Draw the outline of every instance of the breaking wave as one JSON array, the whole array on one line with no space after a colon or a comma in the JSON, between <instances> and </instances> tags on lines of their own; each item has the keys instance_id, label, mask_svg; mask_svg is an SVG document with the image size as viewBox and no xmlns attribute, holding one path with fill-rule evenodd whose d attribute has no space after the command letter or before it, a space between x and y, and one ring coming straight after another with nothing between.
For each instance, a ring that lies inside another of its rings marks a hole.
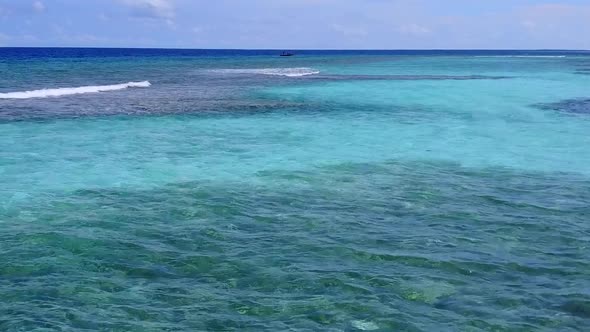
<instances>
[{"instance_id":1,"label":"breaking wave","mask_svg":"<svg viewBox=\"0 0 590 332\"><path fill-rule=\"evenodd\" d=\"M130 82L121 84L97 86L91 86L67 88L46 89L18 92L0 93L0 99L24 99L37 98L56 97L70 95L103 92L121 90L133 87L142 88L150 87L151 83L148 81L143 81L141 82Z\"/></svg>"},{"instance_id":2,"label":"breaking wave","mask_svg":"<svg viewBox=\"0 0 590 332\"><path fill-rule=\"evenodd\" d=\"M262 75L278 76L293 77L299 77L311 75L315 75L320 73L320 71L310 68L300 67L302 68L273 68L251 69L222 69L212 70L212 72L226 74L239 74Z\"/></svg>"}]
</instances>

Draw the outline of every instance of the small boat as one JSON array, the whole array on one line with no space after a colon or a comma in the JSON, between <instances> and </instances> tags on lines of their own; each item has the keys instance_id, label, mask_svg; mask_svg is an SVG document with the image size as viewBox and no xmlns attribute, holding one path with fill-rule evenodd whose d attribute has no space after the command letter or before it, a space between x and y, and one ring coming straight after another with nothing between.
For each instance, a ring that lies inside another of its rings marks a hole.
<instances>
[{"instance_id":1,"label":"small boat","mask_svg":"<svg viewBox=\"0 0 590 332\"><path fill-rule=\"evenodd\" d=\"M294 56L294 53L288 52L283 51L283 52L279 55L283 57L283 56L285 57L290 56Z\"/></svg>"}]
</instances>

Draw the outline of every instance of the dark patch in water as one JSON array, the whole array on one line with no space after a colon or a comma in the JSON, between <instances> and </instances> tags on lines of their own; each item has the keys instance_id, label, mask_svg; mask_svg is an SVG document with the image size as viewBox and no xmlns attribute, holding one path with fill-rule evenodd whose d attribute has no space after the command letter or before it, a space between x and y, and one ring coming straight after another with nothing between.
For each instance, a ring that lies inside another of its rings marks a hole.
<instances>
[{"instance_id":1,"label":"dark patch in water","mask_svg":"<svg viewBox=\"0 0 590 332\"><path fill-rule=\"evenodd\" d=\"M129 97L124 103L120 98L111 98L95 95L93 96L70 96L61 98L6 101L0 102L0 123L6 122L29 121L42 121L60 119L70 119L94 117L121 116L152 116L175 115L195 115L229 113L268 112L298 106L296 102L280 102L265 100L225 100L190 98L177 99L174 103L167 102L158 98L148 98L142 99ZM86 104L81 104L71 101L85 98Z\"/></svg>"},{"instance_id":2,"label":"dark patch in water","mask_svg":"<svg viewBox=\"0 0 590 332\"><path fill-rule=\"evenodd\" d=\"M590 115L590 99L569 99L554 103L540 104L534 106L544 110L549 110L561 112L565 113L576 114Z\"/></svg>"},{"instance_id":3,"label":"dark patch in water","mask_svg":"<svg viewBox=\"0 0 590 332\"><path fill-rule=\"evenodd\" d=\"M572 300L567 302L561 307L563 311L567 312L575 316L586 318L590 318L590 302L588 301L576 300Z\"/></svg>"}]
</instances>

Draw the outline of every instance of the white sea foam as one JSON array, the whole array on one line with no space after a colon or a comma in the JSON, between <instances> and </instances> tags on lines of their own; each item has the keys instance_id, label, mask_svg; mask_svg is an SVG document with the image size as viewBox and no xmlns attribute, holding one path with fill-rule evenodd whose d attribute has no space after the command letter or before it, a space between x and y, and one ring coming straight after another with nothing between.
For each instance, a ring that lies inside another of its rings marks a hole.
<instances>
[{"instance_id":1,"label":"white sea foam","mask_svg":"<svg viewBox=\"0 0 590 332\"><path fill-rule=\"evenodd\" d=\"M45 89L29 91L18 92L0 93L0 99L24 99L37 98L56 97L70 95L103 92L121 90L134 87L141 88L151 87L151 83L148 81L144 81L140 82L130 82L121 84L97 86L91 86L67 88Z\"/></svg>"},{"instance_id":2,"label":"white sea foam","mask_svg":"<svg viewBox=\"0 0 590 332\"><path fill-rule=\"evenodd\" d=\"M278 76L293 77L299 77L311 75L315 75L320 73L320 71L311 68L301 67L299 68L273 68L251 69L222 69L212 70L212 72L226 74L239 74L262 75Z\"/></svg>"},{"instance_id":3,"label":"white sea foam","mask_svg":"<svg viewBox=\"0 0 590 332\"><path fill-rule=\"evenodd\" d=\"M351 325L356 329L364 331L371 331L378 330L379 326L374 323L369 321L364 321L356 320L351 322Z\"/></svg>"}]
</instances>

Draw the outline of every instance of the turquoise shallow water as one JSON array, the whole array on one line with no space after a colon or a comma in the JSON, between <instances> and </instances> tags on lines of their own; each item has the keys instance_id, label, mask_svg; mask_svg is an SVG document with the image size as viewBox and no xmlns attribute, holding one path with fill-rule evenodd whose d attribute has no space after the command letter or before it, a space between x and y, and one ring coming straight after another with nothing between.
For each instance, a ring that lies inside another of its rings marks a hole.
<instances>
[{"instance_id":1,"label":"turquoise shallow water","mask_svg":"<svg viewBox=\"0 0 590 332\"><path fill-rule=\"evenodd\" d=\"M188 54L171 52L106 54L90 49L77 54L35 51L0 56L0 240L0 331L98 330L123 331L581 331L590 329L590 135L590 57L584 54L450 54L312 53L286 59L263 54ZM59 89L59 97L13 99L11 93L51 88L101 86L148 80L152 86L78 94Z\"/></svg>"}]
</instances>

